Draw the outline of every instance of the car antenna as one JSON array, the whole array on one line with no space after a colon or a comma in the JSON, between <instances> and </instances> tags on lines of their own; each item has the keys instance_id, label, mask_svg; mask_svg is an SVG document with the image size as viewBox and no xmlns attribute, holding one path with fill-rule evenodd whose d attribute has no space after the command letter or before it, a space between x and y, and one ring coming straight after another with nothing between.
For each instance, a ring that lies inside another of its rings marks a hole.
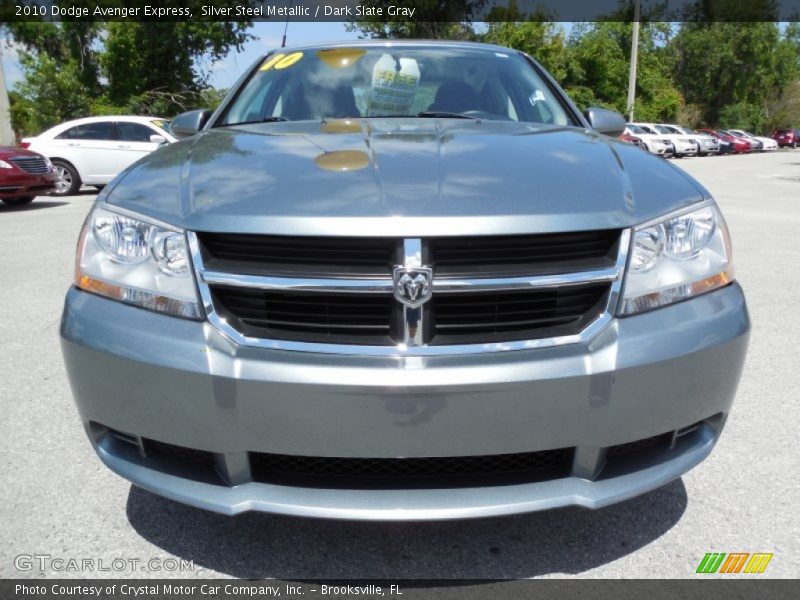
<instances>
[{"instance_id":1,"label":"car antenna","mask_svg":"<svg viewBox=\"0 0 800 600\"><path fill-rule=\"evenodd\" d=\"M289 23L289 18L287 17L284 30L281 47L284 48L286 47L287 32Z\"/></svg>"}]
</instances>

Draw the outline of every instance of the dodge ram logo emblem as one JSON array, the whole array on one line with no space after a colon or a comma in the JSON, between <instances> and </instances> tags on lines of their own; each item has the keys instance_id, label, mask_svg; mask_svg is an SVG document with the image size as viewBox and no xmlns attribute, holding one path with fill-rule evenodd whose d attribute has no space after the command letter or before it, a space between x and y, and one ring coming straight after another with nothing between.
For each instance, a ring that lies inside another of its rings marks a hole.
<instances>
[{"instance_id":1,"label":"dodge ram logo emblem","mask_svg":"<svg viewBox=\"0 0 800 600\"><path fill-rule=\"evenodd\" d=\"M396 266L393 271L394 293L395 298L404 305L414 308L421 306L431 298L432 292L432 268L428 267L410 267Z\"/></svg>"}]
</instances>

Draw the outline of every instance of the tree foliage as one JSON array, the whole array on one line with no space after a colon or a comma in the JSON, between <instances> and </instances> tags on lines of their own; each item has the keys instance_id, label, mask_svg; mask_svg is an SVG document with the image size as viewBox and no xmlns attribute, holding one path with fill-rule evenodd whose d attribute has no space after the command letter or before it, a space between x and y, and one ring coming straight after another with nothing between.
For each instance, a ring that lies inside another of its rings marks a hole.
<instances>
[{"instance_id":1,"label":"tree foliage","mask_svg":"<svg viewBox=\"0 0 800 600\"><path fill-rule=\"evenodd\" d=\"M19 56L25 79L17 84L11 108L13 126L19 135L35 134L59 122L88 115L129 113L168 116L220 99L208 88L209 62L223 58L231 50L240 49L251 36L246 32L250 22L180 22L160 21L91 23L59 22L11 22L3 25L23 49Z\"/></svg>"}]
</instances>

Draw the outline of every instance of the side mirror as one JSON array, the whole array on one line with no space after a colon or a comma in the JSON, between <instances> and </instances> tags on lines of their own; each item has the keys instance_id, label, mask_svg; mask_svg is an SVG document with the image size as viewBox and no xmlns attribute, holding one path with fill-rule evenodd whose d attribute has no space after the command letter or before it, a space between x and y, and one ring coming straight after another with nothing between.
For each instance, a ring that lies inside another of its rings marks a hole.
<instances>
[{"instance_id":1,"label":"side mirror","mask_svg":"<svg viewBox=\"0 0 800 600\"><path fill-rule=\"evenodd\" d=\"M170 124L170 129L175 136L180 139L192 136L198 133L206 123L211 115L211 111L206 109L199 109L180 114L173 119Z\"/></svg>"},{"instance_id":2,"label":"side mirror","mask_svg":"<svg viewBox=\"0 0 800 600\"><path fill-rule=\"evenodd\" d=\"M592 128L600 133L615 137L621 134L624 130L626 126L626 121L624 117L617 112L597 107L590 107L584 113Z\"/></svg>"},{"instance_id":3,"label":"side mirror","mask_svg":"<svg viewBox=\"0 0 800 600\"><path fill-rule=\"evenodd\" d=\"M149 139L151 143L160 144L158 145L166 143L166 138L160 135L156 134L152 134Z\"/></svg>"}]
</instances>

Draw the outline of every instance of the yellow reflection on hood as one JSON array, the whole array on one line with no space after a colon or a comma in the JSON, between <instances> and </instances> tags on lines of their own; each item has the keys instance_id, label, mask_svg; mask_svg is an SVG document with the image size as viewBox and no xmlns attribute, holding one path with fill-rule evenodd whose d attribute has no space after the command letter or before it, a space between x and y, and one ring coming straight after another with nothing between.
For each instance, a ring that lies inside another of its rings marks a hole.
<instances>
[{"instance_id":1,"label":"yellow reflection on hood","mask_svg":"<svg viewBox=\"0 0 800 600\"><path fill-rule=\"evenodd\" d=\"M336 69L345 68L354 65L366 52L367 50L355 48L335 48L331 49L320 50L316 52L317 57L330 67Z\"/></svg>"},{"instance_id":2,"label":"yellow reflection on hood","mask_svg":"<svg viewBox=\"0 0 800 600\"><path fill-rule=\"evenodd\" d=\"M323 133L337 134L338 133L358 133L361 129L360 121L353 119L333 119L331 120L327 120L322 124L321 129Z\"/></svg>"},{"instance_id":3,"label":"yellow reflection on hood","mask_svg":"<svg viewBox=\"0 0 800 600\"><path fill-rule=\"evenodd\" d=\"M369 158L366 152L359 150L337 150L335 151L325 152L317 156L314 160L317 166L326 170L338 172L345 172L354 171L366 168L369 163Z\"/></svg>"}]
</instances>

